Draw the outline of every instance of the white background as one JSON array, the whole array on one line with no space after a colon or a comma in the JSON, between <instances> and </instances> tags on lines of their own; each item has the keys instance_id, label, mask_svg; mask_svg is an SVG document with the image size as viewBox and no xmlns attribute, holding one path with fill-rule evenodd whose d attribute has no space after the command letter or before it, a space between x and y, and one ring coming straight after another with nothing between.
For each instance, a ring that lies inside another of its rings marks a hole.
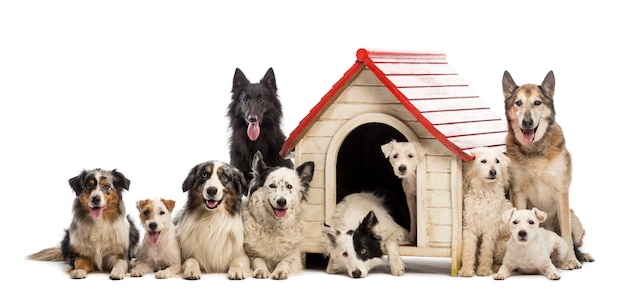
<instances>
[{"instance_id":1,"label":"white background","mask_svg":"<svg viewBox=\"0 0 626 297\"><path fill-rule=\"evenodd\" d=\"M621 123L625 58L623 10L610 1L386 1L6 1L0 2L0 179L2 191L2 291L26 293L52 293L92 296L174 294L185 292L204 294L252 293L256 295L333 294L335 290L376 294L473 293L534 295L593 292L615 284L622 254L620 218L623 214L624 196L620 185L623 166ZM137 216L134 201L151 196L178 200L177 209L185 202L181 184L192 165L211 159L228 161L226 112L235 67L241 68L251 81L258 81L269 67L274 68L285 114L283 127L287 135L354 62L357 49L361 49L433 50L446 52L449 63L485 101L504 117L501 81L503 71L508 69L517 83L540 83L550 69L556 76L555 102L558 122L563 127L574 164L570 204L584 223L587 234L584 249L598 260L575 271L561 271L561 281L549 281L542 276L520 276L497 282L488 277L450 278L448 261L436 259L407 258L407 274L393 278L384 269L359 281L313 269L283 281L261 280L227 281L225 274L204 275L200 281L155 280L153 275L113 283L105 274L90 274L86 280L70 280L64 264L24 260L26 255L58 244L70 221L73 194L67 180L86 168L120 169L132 182L124 196L130 215Z\"/></svg>"}]
</instances>

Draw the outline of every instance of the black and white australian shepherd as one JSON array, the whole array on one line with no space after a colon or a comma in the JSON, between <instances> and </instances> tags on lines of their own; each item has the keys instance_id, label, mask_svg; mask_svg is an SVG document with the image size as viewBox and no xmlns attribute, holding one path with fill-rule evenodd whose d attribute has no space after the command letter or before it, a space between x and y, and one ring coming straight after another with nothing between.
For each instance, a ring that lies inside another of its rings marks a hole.
<instances>
[{"instance_id":1,"label":"black and white australian shepherd","mask_svg":"<svg viewBox=\"0 0 626 297\"><path fill-rule=\"evenodd\" d=\"M125 204L122 198L122 192L129 189L130 181L121 172L114 170L92 169L94 170L84 170L78 175L69 180L69 184L76 194L73 205L72 220L59 247L48 248L29 256L30 259L48 261L66 261L70 267L70 276L75 279L83 279L91 271L110 272L110 279L117 280L122 280L128 271L130 261L134 254L139 238L139 232L130 216L126 214Z\"/></svg>"},{"instance_id":2,"label":"black and white australian shepherd","mask_svg":"<svg viewBox=\"0 0 626 297\"><path fill-rule=\"evenodd\" d=\"M306 162L294 169L281 166L270 167L265 164L261 152L257 152L252 164L253 174L248 198L244 200L243 214L244 232L244 248L250 259L254 278L270 278L280 280L287 279L289 275L302 272L301 245L304 239L304 227L302 215L302 205L307 199L309 185L314 175L314 162Z\"/></svg>"},{"instance_id":3,"label":"black and white australian shepherd","mask_svg":"<svg viewBox=\"0 0 626 297\"><path fill-rule=\"evenodd\" d=\"M230 138L230 163L239 169L244 175L248 184L251 180L251 165L255 153L259 150L263 155L267 166L282 166L294 168L293 162L280 156L280 151L286 138L281 128L281 124L283 116L282 105L277 93L277 85L273 69L269 68L259 83L251 83L241 70L236 68L233 80L231 101L228 107L227 116L229 120Z\"/></svg>"},{"instance_id":4,"label":"black and white australian shepherd","mask_svg":"<svg viewBox=\"0 0 626 297\"><path fill-rule=\"evenodd\" d=\"M201 279L201 273L227 273L229 279L243 279L251 274L249 260L243 248L244 240L243 226L241 214L242 206L242 198L247 188L247 184L243 175L238 169L227 163L219 161L208 161L194 166L189 172L182 186L183 192L188 192L186 204L177 214L174 220L181 250L183 278L193 280Z\"/></svg>"},{"instance_id":5,"label":"black and white australian shepherd","mask_svg":"<svg viewBox=\"0 0 626 297\"><path fill-rule=\"evenodd\" d=\"M329 258L326 273L333 274L346 272L351 278L364 278L372 268L384 264L383 255L387 255L392 275L399 276L404 274L405 266L399 252L399 245L408 244L408 231L395 222L385 205L385 196L369 192L362 192L348 195L342 201L337 204L336 211L329 224L322 223L323 243L326 248L325 255Z\"/></svg>"}]
</instances>

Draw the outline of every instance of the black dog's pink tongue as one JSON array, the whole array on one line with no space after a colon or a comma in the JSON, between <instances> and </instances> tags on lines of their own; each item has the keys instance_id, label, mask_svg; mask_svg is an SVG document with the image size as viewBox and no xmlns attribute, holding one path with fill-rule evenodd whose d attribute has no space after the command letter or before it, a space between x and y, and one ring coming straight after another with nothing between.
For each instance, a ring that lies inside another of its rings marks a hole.
<instances>
[{"instance_id":1,"label":"black dog's pink tongue","mask_svg":"<svg viewBox=\"0 0 626 297\"><path fill-rule=\"evenodd\" d=\"M524 141L525 139L526 144L529 144L533 142L534 138L534 129L523 129Z\"/></svg>"},{"instance_id":2,"label":"black dog's pink tongue","mask_svg":"<svg viewBox=\"0 0 626 297\"><path fill-rule=\"evenodd\" d=\"M260 133L260 128L258 122L248 123L247 135L251 141L256 141Z\"/></svg>"}]
</instances>

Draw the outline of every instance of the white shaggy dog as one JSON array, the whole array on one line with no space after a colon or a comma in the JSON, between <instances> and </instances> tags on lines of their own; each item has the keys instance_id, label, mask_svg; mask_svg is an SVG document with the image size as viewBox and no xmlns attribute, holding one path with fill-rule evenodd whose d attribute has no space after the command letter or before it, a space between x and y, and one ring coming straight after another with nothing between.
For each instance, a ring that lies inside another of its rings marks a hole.
<instances>
[{"instance_id":1,"label":"white shaggy dog","mask_svg":"<svg viewBox=\"0 0 626 297\"><path fill-rule=\"evenodd\" d=\"M502 220L508 223L511 232L511 236L507 243L507 248L502 265L497 273L493 278L497 280L503 280L511 275L512 271L517 271L526 274L541 272L550 280L556 280L561 279L554 264L560 264L565 261L568 250L568 244L563 238L554 232L543 228L538 225L546 220L546 213L536 208L520 210L513 208L504 212L502 216Z\"/></svg>"},{"instance_id":2,"label":"white shaggy dog","mask_svg":"<svg viewBox=\"0 0 626 297\"><path fill-rule=\"evenodd\" d=\"M294 169L280 166L274 167L269 167L264 163L262 154L257 151L252 162L253 177L250 183L250 189L248 197L244 202L242 213L244 228L244 248L250 259L253 278L270 278L280 280L287 279L289 275L302 272L301 247L304 236L304 226L302 218L302 203L306 201L310 182L314 173L314 162L306 162Z\"/></svg>"},{"instance_id":3,"label":"white shaggy dog","mask_svg":"<svg viewBox=\"0 0 626 297\"><path fill-rule=\"evenodd\" d=\"M365 277L371 269L384 263L382 258L385 253L387 255L392 275L397 276L403 275L405 271L405 265L399 253L399 245L407 243L408 231L397 224L384 206L384 197L367 192L348 194L337 206L336 211L329 225L322 223L323 241L326 250L324 254L330 259L325 272L332 274L346 272L353 278Z\"/></svg>"},{"instance_id":4,"label":"white shaggy dog","mask_svg":"<svg viewBox=\"0 0 626 297\"><path fill-rule=\"evenodd\" d=\"M175 201L163 198L146 199L137 201L136 205L139 212L141 223L145 231L143 242L139 248L135 264L129 273L134 277L140 277L147 273L155 272L155 277L159 279L164 279L179 273L181 268L181 255L175 228L173 223L171 214L175 206Z\"/></svg>"},{"instance_id":5,"label":"white shaggy dog","mask_svg":"<svg viewBox=\"0 0 626 297\"><path fill-rule=\"evenodd\" d=\"M494 273L493 264L501 264L506 244L509 234L507 225L502 220L502 213L514 205L505 197L510 184L508 169L510 159L496 148L479 147L470 151L475 158L471 162L464 162L463 194L462 265L458 276L471 277L475 273L480 276L487 276ZM478 263L475 271L476 259Z\"/></svg>"},{"instance_id":6,"label":"white shaggy dog","mask_svg":"<svg viewBox=\"0 0 626 297\"><path fill-rule=\"evenodd\" d=\"M411 243L417 243L417 204L416 200L417 190L416 186L417 170L417 166L424 158L425 154L425 150L420 143L414 141L408 142L397 142L395 139L385 144L381 145L381 149L385 158L388 158L395 175L402 180L402 186L405 194L410 216L410 225L408 238Z\"/></svg>"}]
</instances>

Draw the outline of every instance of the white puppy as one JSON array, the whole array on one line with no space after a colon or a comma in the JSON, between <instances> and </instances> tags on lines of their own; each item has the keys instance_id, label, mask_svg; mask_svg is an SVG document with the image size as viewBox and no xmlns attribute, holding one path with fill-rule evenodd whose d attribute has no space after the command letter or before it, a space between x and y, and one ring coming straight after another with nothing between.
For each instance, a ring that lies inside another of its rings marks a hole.
<instances>
[{"instance_id":1,"label":"white puppy","mask_svg":"<svg viewBox=\"0 0 626 297\"><path fill-rule=\"evenodd\" d=\"M503 221L507 222L511 232L511 236L507 243L507 248L502 265L497 273L493 278L497 280L503 280L511 275L513 271L526 274L530 274L541 272L550 280L556 280L561 279L554 264L560 264L564 262L568 251L568 245L564 239L554 232L541 227L538 225L546 220L546 213L536 208L520 210L513 208L504 212L502 216Z\"/></svg>"},{"instance_id":2,"label":"white puppy","mask_svg":"<svg viewBox=\"0 0 626 297\"><path fill-rule=\"evenodd\" d=\"M425 150L420 143L414 141L410 142L398 142L393 140L380 146L385 158L388 158L395 175L402 180L402 186L405 194L410 216L409 241L413 243L417 242L417 205L416 200L417 190L416 186L417 170L417 166L424 158L425 154Z\"/></svg>"},{"instance_id":3,"label":"white puppy","mask_svg":"<svg viewBox=\"0 0 626 297\"><path fill-rule=\"evenodd\" d=\"M159 279L164 279L179 273L181 268L181 253L176 233L171 214L175 205L175 201L161 198L159 199L146 199L137 201L136 205L139 212L141 223L145 231L144 239L139 249L135 265L129 274L134 277L140 277L147 273L156 271L155 277Z\"/></svg>"},{"instance_id":4,"label":"white puppy","mask_svg":"<svg viewBox=\"0 0 626 297\"><path fill-rule=\"evenodd\" d=\"M471 278L474 274L475 261L479 260L475 273L480 276L487 276L495 273L491 266L501 264L509 232L506 223L502 221L502 213L514 206L507 198L506 193L510 185L508 169L510 159L499 150L494 148L480 147L471 151L475 158L471 162L464 162L463 197L462 265L458 275Z\"/></svg>"}]
</instances>

